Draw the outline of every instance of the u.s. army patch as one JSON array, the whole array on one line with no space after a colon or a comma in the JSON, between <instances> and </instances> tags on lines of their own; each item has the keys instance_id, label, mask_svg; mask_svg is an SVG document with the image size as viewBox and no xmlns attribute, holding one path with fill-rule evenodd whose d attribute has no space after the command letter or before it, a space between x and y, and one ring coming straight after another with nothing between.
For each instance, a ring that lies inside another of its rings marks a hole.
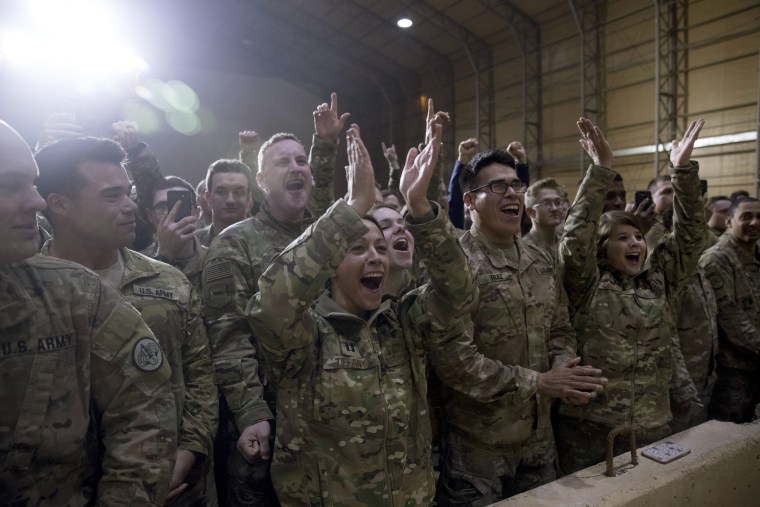
<instances>
[{"instance_id":1,"label":"u.s. army patch","mask_svg":"<svg viewBox=\"0 0 760 507\"><path fill-rule=\"evenodd\" d=\"M163 362L163 354L161 348L155 340L147 337L142 337L135 345L133 352L133 359L137 367L141 370L147 372L151 372L160 368Z\"/></svg>"}]
</instances>

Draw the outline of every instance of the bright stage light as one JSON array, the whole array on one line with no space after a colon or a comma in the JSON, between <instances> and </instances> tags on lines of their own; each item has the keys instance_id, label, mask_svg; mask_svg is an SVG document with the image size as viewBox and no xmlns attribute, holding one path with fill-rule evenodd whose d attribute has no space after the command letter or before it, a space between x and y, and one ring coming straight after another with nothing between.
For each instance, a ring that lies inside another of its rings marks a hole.
<instances>
[{"instance_id":1,"label":"bright stage light","mask_svg":"<svg viewBox=\"0 0 760 507\"><path fill-rule=\"evenodd\" d=\"M3 30L0 48L0 61L16 66L31 68L44 67L44 71L69 73L73 76L102 78L114 74L132 74L148 70L148 63L119 41L118 27L113 21L103 2L88 0L29 0L25 3L27 17L11 30Z\"/></svg>"}]
</instances>

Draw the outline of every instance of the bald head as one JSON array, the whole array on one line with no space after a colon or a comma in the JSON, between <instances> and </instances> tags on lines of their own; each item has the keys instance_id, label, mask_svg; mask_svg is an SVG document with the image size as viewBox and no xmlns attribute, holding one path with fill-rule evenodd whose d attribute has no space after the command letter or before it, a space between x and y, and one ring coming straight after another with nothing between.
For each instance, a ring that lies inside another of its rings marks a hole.
<instances>
[{"instance_id":1,"label":"bald head","mask_svg":"<svg viewBox=\"0 0 760 507\"><path fill-rule=\"evenodd\" d=\"M39 235L36 214L45 208L45 203L34 186L38 171L30 149L18 133L7 124L0 120L0 218L0 239L0 265L23 260L36 254L39 248Z\"/></svg>"}]
</instances>

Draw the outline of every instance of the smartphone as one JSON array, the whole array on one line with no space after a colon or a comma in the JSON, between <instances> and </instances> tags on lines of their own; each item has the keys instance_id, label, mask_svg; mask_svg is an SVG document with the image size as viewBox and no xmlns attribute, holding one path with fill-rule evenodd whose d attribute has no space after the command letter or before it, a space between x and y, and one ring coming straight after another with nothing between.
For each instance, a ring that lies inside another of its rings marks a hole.
<instances>
[{"instance_id":1,"label":"smartphone","mask_svg":"<svg viewBox=\"0 0 760 507\"><path fill-rule=\"evenodd\" d=\"M635 191L635 204L634 209L638 209L639 205L646 199L648 199L651 206L652 202L652 196L650 191Z\"/></svg>"},{"instance_id":2,"label":"smartphone","mask_svg":"<svg viewBox=\"0 0 760 507\"><path fill-rule=\"evenodd\" d=\"M177 222L188 216L192 213L192 193L188 190L169 190L167 193L167 209L169 213L178 201L182 202L175 217L175 222Z\"/></svg>"},{"instance_id":3,"label":"smartphone","mask_svg":"<svg viewBox=\"0 0 760 507\"><path fill-rule=\"evenodd\" d=\"M703 196L707 194L708 188L708 181L705 179L700 179L699 182L700 182L701 194Z\"/></svg>"}]
</instances>

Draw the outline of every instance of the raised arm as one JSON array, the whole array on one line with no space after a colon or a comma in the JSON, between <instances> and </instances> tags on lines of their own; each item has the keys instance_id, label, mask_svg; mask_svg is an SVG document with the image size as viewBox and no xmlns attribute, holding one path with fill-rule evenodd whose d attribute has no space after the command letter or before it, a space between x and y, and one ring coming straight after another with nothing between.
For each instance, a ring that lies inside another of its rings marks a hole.
<instances>
[{"instance_id":1,"label":"raised arm","mask_svg":"<svg viewBox=\"0 0 760 507\"><path fill-rule=\"evenodd\" d=\"M334 193L333 176L335 171L337 148L339 143L339 139L350 113L344 113L338 116L338 97L334 91L331 95L331 102L329 106L325 103L319 105L313 114L315 130L309 155L309 162L314 180L314 189L307 207L313 217L320 217L334 203Z\"/></svg>"},{"instance_id":2,"label":"raised arm","mask_svg":"<svg viewBox=\"0 0 760 507\"><path fill-rule=\"evenodd\" d=\"M567 218L559 249L562 268L563 281L568 297L570 308L578 308L598 279L599 275L596 256L597 242L597 224L603 210L605 194L614 177L614 172L610 169L612 162L612 150L600 129L587 119L581 118L577 123L582 136L580 142L587 153L592 157L593 163L582 182Z\"/></svg>"},{"instance_id":3,"label":"raised arm","mask_svg":"<svg viewBox=\"0 0 760 507\"><path fill-rule=\"evenodd\" d=\"M470 138L460 142L458 149L458 158L453 169L449 184L449 218L453 225L460 229L464 229L464 209L463 194L460 182L461 175L467 165L477 152L478 142L475 138Z\"/></svg>"},{"instance_id":4,"label":"raised arm","mask_svg":"<svg viewBox=\"0 0 760 507\"><path fill-rule=\"evenodd\" d=\"M673 140L670 158L671 179L675 195L673 201L673 232L655 246L648 260L651 266L661 268L664 274L669 295L679 290L686 280L695 270L704 246L706 225L699 181L699 166L697 162L690 159L694 144L704 124L704 120L696 120L690 124L682 140Z\"/></svg>"}]
</instances>

